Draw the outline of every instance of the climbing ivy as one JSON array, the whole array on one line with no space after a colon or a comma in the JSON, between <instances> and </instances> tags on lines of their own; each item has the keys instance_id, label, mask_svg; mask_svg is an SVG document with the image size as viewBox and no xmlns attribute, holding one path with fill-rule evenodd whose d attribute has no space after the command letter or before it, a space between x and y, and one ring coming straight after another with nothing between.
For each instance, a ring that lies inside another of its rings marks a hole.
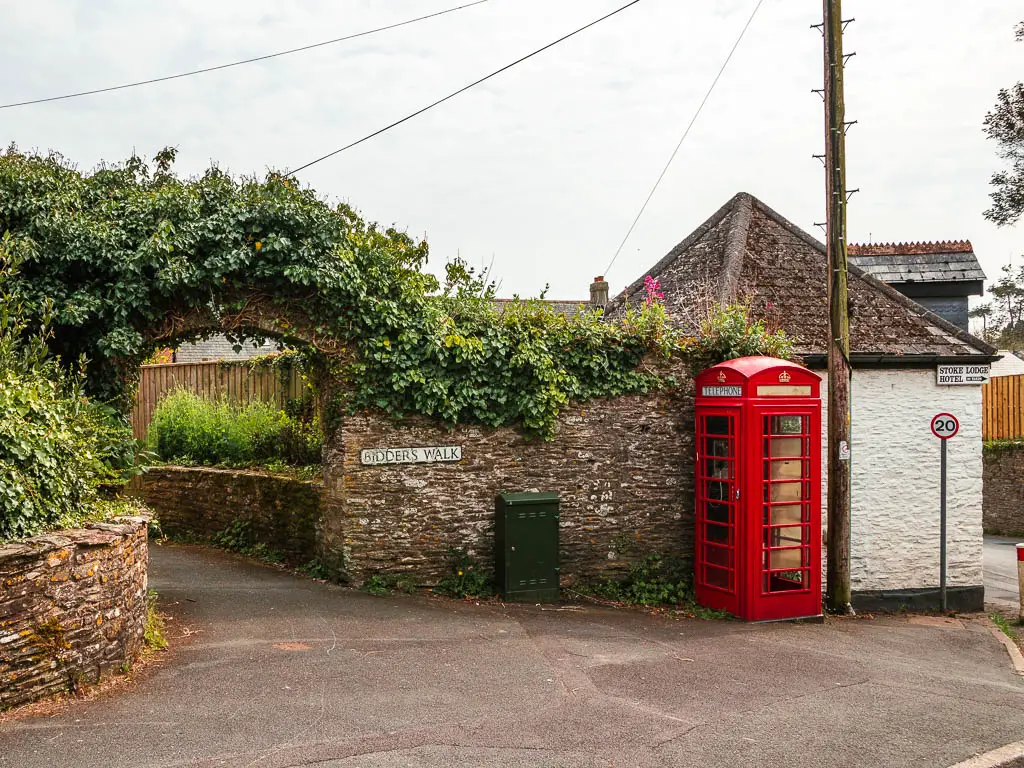
<instances>
[{"instance_id":1,"label":"climbing ivy","mask_svg":"<svg viewBox=\"0 0 1024 768\"><path fill-rule=\"evenodd\" d=\"M650 365L683 348L683 341L670 333L657 291L615 323L586 310L567 318L537 300L495 304L494 289L461 262L450 263L443 283L426 271L428 244L398 230L365 222L349 204L332 205L295 179L272 171L262 178L233 176L214 166L198 177L183 179L173 173L174 149L159 152L152 168L138 157L83 173L58 154L25 154L12 147L0 156L0 226L25 255L18 288L30 317L53 305L50 349L67 364L85 356L88 393L126 406L138 365L160 348L189 338L155 339L154 328L199 309L218 318L238 311L256 296L272 305L285 339L332 339L342 354L326 359L323 346L310 350L320 369L345 385L322 393L324 401L348 410L377 409L396 417L417 413L444 421L516 426L531 434L551 438L558 413L571 401L649 391L665 384L666 378ZM261 337L257 328L233 328L234 339ZM219 329L191 329L191 337Z\"/></svg>"},{"instance_id":2,"label":"climbing ivy","mask_svg":"<svg viewBox=\"0 0 1024 768\"><path fill-rule=\"evenodd\" d=\"M347 409L376 408L394 416L419 413L451 423L468 421L489 425L515 424L534 434L551 436L558 412L569 401L648 390L661 384L660 376L637 368L646 354L669 350L659 312L643 307L621 323L605 323L593 312L565 318L538 301L495 306L490 289L462 264L451 264L444 285L423 269L428 257L427 242L366 222L347 204L332 205L293 179L271 171L263 179L233 177L214 166L196 178L181 179L172 172L174 150L158 153L153 170L139 157L84 173L57 154L31 155L12 148L0 157L0 230L7 230L26 255L18 285L30 312L53 304L51 350L67 362L86 356L89 392L103 399L127 397L134 368L158 348L150 331L170 315L206 308L216 315L239 309L255 292L269 299L285 321L301 315L315 335L337 339L346 347ZM257 335L254 329L240 328L237 337Z\"/></svg>"}]
</instances>

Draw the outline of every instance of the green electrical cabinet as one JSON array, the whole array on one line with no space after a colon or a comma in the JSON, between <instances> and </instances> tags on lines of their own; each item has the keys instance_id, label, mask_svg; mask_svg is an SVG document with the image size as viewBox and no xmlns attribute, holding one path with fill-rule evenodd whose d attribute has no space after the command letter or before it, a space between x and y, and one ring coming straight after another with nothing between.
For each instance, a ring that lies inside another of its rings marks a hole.
<instances>
[{"instance_id":1,"label":"green electrical cabinet","mask_svg":"<svg viewBox=\"0 0 1024 768\"><path fill-rule=\"evenodd\" d=\"M496 498L496 576L504 598L510 601L551 602L559 600L559 497L557 493L536 492L530 493L514 493L502 492Z\"/></svg>"}]
</instances>

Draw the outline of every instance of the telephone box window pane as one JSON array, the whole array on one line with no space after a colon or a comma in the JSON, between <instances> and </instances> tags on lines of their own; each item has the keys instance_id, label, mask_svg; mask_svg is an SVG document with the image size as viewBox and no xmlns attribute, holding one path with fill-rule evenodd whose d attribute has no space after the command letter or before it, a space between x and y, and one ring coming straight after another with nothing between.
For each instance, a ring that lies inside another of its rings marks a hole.
<instances>
[{"instance_id":1,"label":"telephone box window pane","mask_svg":"<svg viewBox=\"0 0 1024 768\"><path fill-rule=\"evenodd\" d=\"M803 456L804 440L798 437L773 437L770 441L770 456L773 458L781 458L798 459Z\"/></svg>"},{"instance_id":2,"label":"telephone box window pane","mask_svg":"<svg viewBox=\"0 0 1024 768\"><path fill-rule=\"evenodd\" d=\"M730 457L732 454L730 440L723 438L713 438L709 437L705 439L705 452L707 456L726 457Z\"/></svg>"},{"instance_id":3,"label":"telephone box window pane","mask_svg":"<svg viewBox=\"0 0 1024 768\"><path fill-rule=\"evenodd\" d=\"M707 459L704 463L705 477L710 478L727 480L732 478L733 474L732 470L733 462L728 460L718 459Z\"/></svg>"},{"instance_id":4,"label":"telephone box window pane","mask_svg":"<svg viewBox=\"0 0 1024 768\"><path fill-rule=\"evenodd\" d=\"M784 528L771 528L766 525L763 534L763 547L787 547L798 546L809 543L807 540L807 526L788 526Z\"/></svg>"},{"instance_id":5,"label":"telephone box window pane","mask_svg":"<svg viewBox=\"0 0 1024 768\"><path fill-rule=\"evenodd\" d=\"M730 435L730 417L719 415L711 415L705 417L705 433L712 435Z\"/></svg>"},{"instance_id":6,"label":"telephone box window pane","mask_svg":"<svg viewBox=\"0 0 1024 768\"><path fill-rule=\"evenodd\" d=\"M706 553L705 558L708 565L726 568L731 568L733 564L732 549L728 547L709 545L706 548Z\"/></svg>"},{"instance_id":7,"label":"telephone box window pane","mask_svg":"<svg viewBox=\"0 0 1024 768\"><path fill-rule=\"evenodd\" d=\"M803 513L804 508L802 504L771 505L771 525L775 526L782 525L798 525L804 522ZM784 546L786 545L774 544L771 546Z\"/></svg>"},{"instance_id":8,"label":"telephone box window pane","mask_svg":"<svg viewBox=\"0 0 1024 768\"><path fill-rule=\"evenodd\" d=\"M803 500L803 488L804 484L800 482L777 482L769 484L770 491L768 500L772 502L797 502Z\"/></svg>"},{"instance_id":9,"label":"telephone box window pane","mask_svg":"<svg viewBox=\"0 0 1024 768\"><path fill-rule=\"evenodd\" d=\"M709 565L704 566L704 583L709 586L727 590L731 589L730 571Z\"/></svg>"},{"instance_id":10,"label":"telephone box window pane","mask_svg":"<svg viewBox=\"0 0 1024 768\"><path fill-rule=\"evenodd\" d=\"M711 502L707 504L706 517L709 522L724 524L728 524L732 522L731 517L731 510L729 505L724 503L719 503Z\"/></svg>"},{"instance_id":11,"label":"telephone box window pane","mask_svg":"<svg viewBox=\"0 0 1024 768\"><path fill-rule=\"evenodd\" d=\"M710 480L706 482L706 498L711 501L730 501L730 492L731 484L725 481L715 480Z\"/></svg>"},{"instance_id":12,"label":"telephone box window pane","mask_svg":"<svg viewBox=\"0 0 1024 768\"><path fill-rule=\"evenodd\" d=\"M782 592L805 589L808 583L809 574L806 569L793 569L764 574L764 587L766 592Z\"/></svg>"},{"instance_id":13,"label":"telephone box window pane","mask_svg":"<svg viewBox=\"0 0 1024 768\"><path fill-rule=\"evenodd\" d=\"M723 525L709 524L706 525L706 541L716 543L731 544L730 537L730 527ZM709 557L709 562L711 561Z\"/></svg>"},{"instance_id":14,"label":"telephone box window pane","mask_svg":"<svg viewBox=\"0 0 1024 768\"><path fill-rule=\"evenodd\" d=\"M800 415L777 415L769 417L770 421L770 428L766 430L767 434L776 435L800 435L806 433L805 424L805 417Z\"/></svg>"}]
</instances>

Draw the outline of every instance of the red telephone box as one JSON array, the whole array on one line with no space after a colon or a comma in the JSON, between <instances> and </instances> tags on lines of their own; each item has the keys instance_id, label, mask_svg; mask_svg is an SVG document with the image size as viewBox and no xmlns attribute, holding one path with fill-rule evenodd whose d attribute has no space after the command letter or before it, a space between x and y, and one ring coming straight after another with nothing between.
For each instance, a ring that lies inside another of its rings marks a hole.
<instances>
[{"instance_id":1,"label":"red telephone box","mask_svg":"<svg viewBox=\"0 0 1024 768\"><path fill-rule=\"evenodd\" d=\"M725 610L749 622L818 616L822 613L821 592L821 410L819 378L809 370L789 362L767 357L750 357L731 360L705 370L696 377L696 539L695 586L697 602L707 607Z\"/></svg>"}]
</instances>

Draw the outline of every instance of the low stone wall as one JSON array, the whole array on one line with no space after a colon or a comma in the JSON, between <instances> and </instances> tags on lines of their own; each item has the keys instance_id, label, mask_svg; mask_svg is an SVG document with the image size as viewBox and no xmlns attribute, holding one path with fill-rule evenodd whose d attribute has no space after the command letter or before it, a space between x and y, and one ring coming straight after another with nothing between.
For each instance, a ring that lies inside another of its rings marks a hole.
<instances>
[{"instance_id":1,"label":"low stone wall","mask_svg":"<svg viewBox=\"0 0 1024 768\"><path fill-rule=\"evenodd\" d=\"M408 573L421 583L430 584L448 573L448 551L455 547L467 548L486 568L493 566L495 497L501 491L553 491L561 494L560 540L562 584L624 570L629 563L652 551L692 560L694 544L693 493L693 384L686 383L676 390L590 402L583 408L567 409L559 420L557 438L550 442L525 438L515 430L463 426L450 430L428 420L410 418L397 422L373 413L346 417L328 450L325 461L326 505L321 544L326 557L342 555L328 564L334 571L342 564L350 577L358 581L375 572ZM362 465L360 450L414 446L461 446L459 462Z\"/></svg>"},{"instance_id":2,"label":"low stone wall","mask_svg":"<svg viewBox=\"0 0 1024 768\"><path fill-rule=\"evenodd\" d=\"M318 555L317 530L321 515L321 484L257 472L195 467L169 467L152 468L134 481L131 492L141 497L154 512L163 531L169 535L188 534L211 536L226 530L237 520L247 523L253 538L280 553L289 564L304 565Z\"/></svg>"},{"instance_id":3,"label":"low stone wall","mask_svg":"<svg viewBox=\"0 0 1024 768\"><path fill-rule=\"evenodd\" d=\"M983 455L984 474L983 485L983 526L986 533L1016 536L1024 536L1024 445L1017 447L997 446L993 448L986 448Z\"/></svg>"},{"instance_id":4,"label":"low stone wall","mask_svg":"<svg viewBox=\"0 0 1024 768\"><path fill-rule=\"evenodd\" d=\"M147 612L147 519L132 517L32 538L0 546L0 710L73 688L81 683L91 684L133 660L142 646Z\"/></svg>"}]
</instances>

